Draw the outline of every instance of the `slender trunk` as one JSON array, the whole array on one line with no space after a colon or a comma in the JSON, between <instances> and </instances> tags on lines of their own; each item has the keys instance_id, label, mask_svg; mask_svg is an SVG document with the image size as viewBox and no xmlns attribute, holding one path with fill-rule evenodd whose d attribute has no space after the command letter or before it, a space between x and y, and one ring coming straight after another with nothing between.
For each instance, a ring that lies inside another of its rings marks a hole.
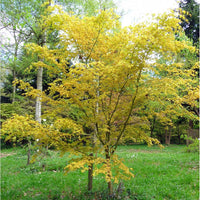
<instances>
[{"instance_id":1,"label":"slender trunk","mask_svg":"<svg viewBox=\"0 0 200 200\"><path fill-rule=\"evenodd\" d=\"M194 124L192 120L189 120L189 129L193 129L194 128Z\"/></svg>"},{"instance_id":2,"label":"slender trunk","mask_svg":"<svg viewBox=\"0 0 200 200\"><path fill-rule=\"evenodd\" d=\"M172 127L170 125L169 129L168 142L169 146L171 143L171 137L172 131Z\"/></svg>"},{"instance_id":3,"label":"slender trunk","mask_svg":"<svg viewBox=\"0 0 200 200\"><path fill-rule=\"evenodd\" d=\"M93 182L93 163L92 163L88 165L88 191L91 191L92 190ZM93 153L91 153L90 156L93 157Z\"/></svg>"},{"instance_id":4,"label":"slender trunk","mask_svg":"<svg viewBox=\"0 0 200 200\"><path fill-rule=\"evenodd\" d=\"M93 186L93 163L92 163L88 165L88 191L91 191ZM96 137L95 132L92 133L93 135L91 140L92 144L94 150L95 147L97 138ZM96 106L96 115L98 115L99 111L99 104L97 101ZM92 160L94 156L94 154L92 153L90 154L91 160ZM99 89L97 89L97 97L99 97ZM98 77L97 84L98 84L97 86L99 87L99 79ZM98 131L95 126L96 135Z\"/></svg>"},{"instance_id":5,"label":"slender trunk","mask_svg":"<svg viewBox=\"0 0 200 200\"><path fill-rule=\"evenodd\" d=\"M14 35L13 34L14 38L15 44L14 61L13 74L13 81L17 80L16 79L16 69L17 65L16 62L18 54L19 39L18 41L16 33L16 29L17 28L13 27ZM12 103L16 102L15 101L16 91L16 86L17 85L13 84L13 90L12 99Z\"/></svg>"},{"instance_id":6,"label":"slender trunk","mask_svg":"<svg viewBox=\"0 0 200 200\"><path fill-rule=\"evenodd\" d=\"M171 135L171 127L169 127L169 129L165 131L165 143L166 145L170 145Z\"/></svg>"},{"instance_id":7,"label":"slender trunk","mask_svg":"<svg viewBox=\"0 0 200 200\"><path fill-rule=\"evenodd\" d=\"M113 192L112 183L110 180L108 183L108 187L109 195L112 195Z\"/></svg>"},{"instance_id":8,"label":"slender trunk","mask_svg":"<svg viewBox=\"0 0 200 200\"><path fill-rule=\"evenodd\" d=\"M165 130L165 144L168 145L168 130Z\"/></svg>"},{"instance_id":9,"label":"slender trunk","mask_svg":"<svg viewBox=\"0 0 200 200\"><path fill-rule=\"evenodd\" d=\"M41 101L42 99L40 95L37 97L36 98L35 116L35 120L39 122L40 124L41 122L41 113L42 103ZM43 72L43 68L41 67L39 67L37 73L37 90L38 90L42 92L42 86ZM43 36L42 34L42 40L41 42L39 37L38 39L38 43L36 43L42 47L43 47L46 42L46 35L45 31ZM51 1L49 0L49 5L48 3L47 7L51 6ZM41 30L44 31L44 30L45 29Z\"/></svg>"},{"instance_id":10,"label":"slender trunk","mask_svg":"<svg viewBox=\"0 0 200 200\"><path fill-rule=\"evenodd\" d=\"M150 137L153 137L153 134L155 125L156 117L154 115L152 122L150 119Z\"/></svg>"},{"instance_id":11,"label":"slender trunk","mask_svg":"<svg viewBox=\"0 0 200 200\"><path fill-rule=\"evenodd\" d=\"M191 134L193 127L194 129L194 125L192 120L189 120L189 128L187 132L187 137L190 137L191 137ZM189 145L190 143L191 145L191 140L190 140L187 138L186 141L187 148Z\"/></svg>"},{"instance_id":12,"label":"slender trunk","mask_svg":"<svg viewBox=\"0 0 200 200\"><path fill-rule=\"evenodd\" d=\"M35 116L35 120L39 122L40 124L41 122L41 110L42 104L41 99L42 101L41 96L42 95L40 95L36 97L36 101ZM42 91L42 84L43 68L41 67L38 68L37 77L37 88L41 93Z\"/></svg>"},{"instance_id":13,"label":"slender trunk","mask_svg":"<svg viewBox=\"0 0 200 200\"><path fill-rule=\"evenodd\" d=\"M30 163L31 153L31 142L29 142L28 145L27 159L27 165L31 164Z\"/></svg>"},{"instance_id":14,"label":"slender trunk","mask_svg":"<svg viewBox=\"0 0 200 200\"><path fill-rule=\"evenodd\" d=\"M110 160L109 147L106 147L105 152L106 154L107 166L108 164L107 169L108 170L107 173L108 185L108 189L109 195L112 195L113 191L111 179L112 178L111 169Z\"/></svg>"},{"instance_id":15,"label":"slender trunk","mask_svg":"<svg viewBox=\"0 0 200 200\"><path fill-rule=\"evenodd\" d=\"M88 191L91 191L93 187L93 170L94 166L92 162L91 164L88 165ZM93 149L95 148L96 142L96 137L93 131L92 135L93 133L93 136L91 140L92 142ZM88 156L90 156L90 160L92 161L94 156L94 153L92 153Z\"/></svg>"},{"instance_id":16,"label":"slender trunk","mask_svg":"<svg viewBox=\"0 0 200 200\"><path fill-rule=\"evenodd\" d=\"M178 140L179 146L181 143L181 137L182 136L178 135Z\"/></svg>"},{"instance_id":17,"label":"slender trunk","mask_svg":"<svg viewBox=\"0 0 200 200\"><path fill-rule=\"evenodd\" d=\"M188 137L192 136L191 135L191 130L193 129L194 125L192 120L189 120L189 128L187 132L187 137ZM186 141L187 148L189 146L190 142L191 141L187 138Z\"/></svg>"},{"instance_id":18,"label":"slender trunk","mask_svg":"<svg viewBox=\"0 0 200 200\"><path fill-rule=\"evenodd\" d=\"M16 91L16 84L13 84L13 90L12 99L12 103L16 102L15 101ZM13 81L17 80L16 79L16 73L14 68L13 73Z\"/></svg>"},{"instance_id":19,"label":"slender trunk","mask_svg":"<svg viewBox=\"0 0 200 200\"><path fill-rule=\"evenodd\" d=\"M30 155L31 157L30 149L28 149L27 156L27 165L31 164L30 163Z\"/></svg>"},{"instance_id":20,"label":"slender trunk","mask_svg":"<svg viewBox=\"0 0 200 200\"><path fill-rule=\"evenodd\" d=\"M153 137L153 130L154 129L150 128L150 137Z\"/></svg>"},{"instance_id":21,"label":"slender trunk","mask_svg":"<svg viewBox=\"0 0 200 200\"><path fill-rule=\"evenodd\" d=\"M178 143L181 144L181 136L180 132L179 125L177 125L178 138Z\"/></svg>"},{"instance_id":22,"label":"slender trunk","mask_svg":"<svg viewBox=\"0 0 200 200\"><path fill-rule=\"evenodd\" d=\"M186 144L188 148L189 145L189 141L190 140L186 139Z\"/></svg>"}]
</instances>

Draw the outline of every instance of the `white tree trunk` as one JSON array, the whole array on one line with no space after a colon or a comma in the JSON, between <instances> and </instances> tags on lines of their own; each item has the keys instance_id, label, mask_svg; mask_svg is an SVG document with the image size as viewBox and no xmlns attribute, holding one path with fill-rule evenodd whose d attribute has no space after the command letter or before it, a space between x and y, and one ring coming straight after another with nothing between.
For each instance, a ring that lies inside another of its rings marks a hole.
<instances>
[{"instance_id":1,"label":"white tree trunk","mask_svg":"<svg viewBox=\"0 0 200 200\"><path fill-rule=\"evenodd\" d=\"M35 116L35 120L39 122L40 124L41 122L41 112L42 104L41 100L42 100L41 96L38 96L36 99L36 103ZM41 67L38 68L37 77L37 89L41 91L42 91L42 82L43 72L43 68Z\"/></svg>"}]
</instances>

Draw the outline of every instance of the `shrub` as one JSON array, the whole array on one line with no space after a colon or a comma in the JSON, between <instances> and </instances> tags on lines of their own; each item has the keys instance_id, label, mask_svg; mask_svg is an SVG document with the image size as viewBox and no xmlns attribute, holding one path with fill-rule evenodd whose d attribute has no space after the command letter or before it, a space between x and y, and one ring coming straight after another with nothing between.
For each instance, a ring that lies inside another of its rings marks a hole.
<instances>
[{"instance_id":1,"label":"shrub","mask_svg":"<svg viewBox=\"0 0 200 200\"><path fill-rule=\"evenodd\" d=\"M186 147L186 152L192 153L193 152L199 152L199 138L194 138L196 139L190 138L189 138L193 143L187 146L189 147Z\"/></svg>"}]
</instances>

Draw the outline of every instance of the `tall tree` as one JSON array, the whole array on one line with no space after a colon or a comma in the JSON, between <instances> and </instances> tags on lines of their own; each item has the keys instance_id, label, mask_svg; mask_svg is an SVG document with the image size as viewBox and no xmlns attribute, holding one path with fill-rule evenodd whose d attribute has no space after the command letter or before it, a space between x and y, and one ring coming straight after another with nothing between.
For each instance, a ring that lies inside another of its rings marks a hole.
<instances>
[{"instance_id":1,"label":"tall tree","mask_svg":"<svg viewBox=\"0 0 200 200\"><path fill-rule=\"evenodd\" d=\"M15 45L13 59L14 57L13 68L13 80L17 79L16 78L16 61L17 61L19 57L18 55L18 51L20 51L19 42L23 43L28 41L33 40L39 45L43 45L45 42L43 30L41 30L39 25L40 23L40 16L41 16L43 12L45 7L40 5L45 2L43 1L31 1L11 0L7 1L3 0L2 2L1 0L1 18L3 26L3 28L6 27L8 32L12 31L13 35L14 43ZM39 97L37 97L36 102L36 120L40 122L41 122L41 103L39 99ZM38 68L37 88L42 91L42 68ZM16 87L14 84L13 91L13 102L14 100L14 96L16 91Z\"/></svg>"},{"instance_id":2,"label":"tall tree","mask_svg":"<svg viewBox=\"0 0 200 200\"><path fill-rule=\"evenodd\" d=\"M11 6L9 1L4 2L2 1L0 5L1 7L0 17L1 21L0 20L1 30L1 35L3 39L1 41L1 54L2 52L1 62L5 61L4 64L5 66L7 63L7 70L11 71L14 80L16 79L17 75L18 66L17 65L18 59L20 52L20 48L23 44L24 40L23 30L22 26L19 26L20 22L21 8L19 8L18 4L13 3ZM15 101L16 87L17 86L13 85L12 94L12 102L14 102ZM9 38L5 37L5 35L9 35L11 37ZM17 7L17 9L14 8Z\"/></svg>"}]
</instances>

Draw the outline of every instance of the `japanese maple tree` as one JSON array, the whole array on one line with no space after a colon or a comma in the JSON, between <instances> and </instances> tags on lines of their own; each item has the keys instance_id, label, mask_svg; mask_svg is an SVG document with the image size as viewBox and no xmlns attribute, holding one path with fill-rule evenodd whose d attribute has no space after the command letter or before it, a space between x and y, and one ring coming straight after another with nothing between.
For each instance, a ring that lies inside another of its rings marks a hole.
<instances>
[{"instance_id":1,"label":"japanese maple tree","mask_svg":"<svg viewBox=\"0 0 200 200\"><path fill-rule=\"evenodd\" d=\"M179 70L182 65L176 62L172 64L158 64L157 60L162 56L168 61L172 59L174 55L186 48L192 51L196 50L185 42L176 40L175 34L181 34L182 30L180 26L180 21L173 12L154 17L149 23L143 23L133 26L122 28L119 22L119 18L112 10L106 11L100 10L95 17L86 17L80 18L71 14L64 12L61 7L56 6L48 8L51 15L43 18L43 27L45 23L46 31L59 30L59 35L60 39L57 45L58 48L51 50L46 46L42 47L35 44L27 45L28 50L46 60L32 64L48 68L53 73L60 73L60 78L51 83L48 92L43 94L43 101L46 101L52 108L45 114L52 120L58 120L63 123L70 119L62 117L62 112L67 111L73 107L78 109L79 115L79 120L70 118L72 128L76 126L86 127L91 130L88 134L75 137L71 145L71 151L76 154L80 153L80 157L74 160L66 166L66 170L73 170L81 167L83 171L93 164L96 166L93 171L93 176L103 172L108 183L109 192L112 193L112 179L116 184L119 179L128 179L134 176L130 169L125 166L121 160L115 153L118 146L121 140L129 138L139 138L145 141L150 145L155 144L160 144L158 140L150 137L145 132L148 128L147 118L139 114L146 103L151 100L157 100L162 101L166 100L174 102L181 107L181 103L187 98L179 95L179 90L184 88L185 94L191 99L188 85L188 81L194 72L193 69L182 71ZM30 89L24 82L20 87L27 90L26 94L30 96L37 96L38 94L35 89ZM74 66L69 69L66 68L69 59L74 61ZM162 77L157 74L167 71L168 76ZM63 140L55 139L51 142L57 141L57 146L59 146L59 140L63 145ZM78 140L84 138L85 145L82 145ZM178 75L181 79L174 79ZM58 133L55 138L60 138ZM91 152L96 153L91 156ZM115 169L115 175L112 174Z\"/></svg>"}]
</instances>

